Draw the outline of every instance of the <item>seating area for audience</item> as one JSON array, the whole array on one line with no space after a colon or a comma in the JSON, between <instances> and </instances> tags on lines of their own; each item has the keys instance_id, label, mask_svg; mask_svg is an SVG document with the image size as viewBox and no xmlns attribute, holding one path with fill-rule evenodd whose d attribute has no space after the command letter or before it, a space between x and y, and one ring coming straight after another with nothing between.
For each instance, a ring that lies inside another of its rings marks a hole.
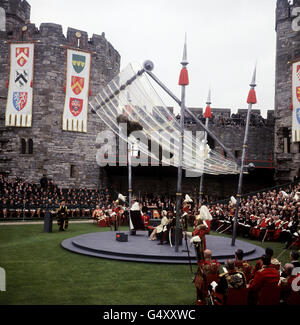
<instances>
[{"instance_id":1,"label":"seating area for audience","mask_svg":"<svg viewBox=\"0 0 300 325\"><path fill-rule=\"evenodd\" d=\"M6 220L43 218L45 211L54 211L59 207L59 203L64 199L69 210L71 218L95 218L94 212L98 204L104 216L112 217L113 209L117 194L106 189L102 190L81 188L76 189L60 188L45 176L41 180L39 185L19 179L11 179L0 174L0 220ZM300 248L299 224L300 210L300 182L285 188L270 190L250 196L243 197L240 204L238 219L238 235L262 241L280 241L290 245L295 242ZM235 210L235 204L230 201L224 204L219 203L215 204L206 203L213 217L211 229L220 233L231 233L232 229ZM151 219L159 219L163 210L174 212L176 204L176 196L149 194L143 194L138 198L139 202ZM187 220L191 227L198 212L197 201L191 202ZM122 215L122 224L128 222L128 214L127 207L124 207L124 215ZM107 226L108 222L102 221L102 224Z\"/></svg>"},{"instance_id":2,"label":"seating area for audience","mask_svg":"<svg viewBox=\"0 0 300 325\"><path fill-rule=\"evenodd\" d=\"M295 242L300 249L300 232L299 228L300 208L300 184L299 182L286 188L282 188L266 191L255 195L242 198L240 205L238 217L238 235L262 241L279 241L287 244L288 246ZM210 206L210 211L213 217L212 226L212 230L222 233L232 233L233 222L235 211L235 205L231 200L226 204L216 204Z\"/></svg>"},{"instance_id":3,"label":"seating area for audience","mask_svg":"<svg viewBox=\"0 0 300 325\"><path fill-rule=\"evenodd\" d=\"M83 188L73 189L60 188L55 184L56 183L48 180L46 183L42 178L40 184L24 181L20 179L11 179L0 175L0 219L24 219L43 218L46 211L55 211L59 206L62 199L64 199L71 213L70 217L85 218L90 218L97 204L108 206L112 203L111 196L107 189L102 191Z\"/></svg>"},{"instance_id":4,"label":"seating area for audience","mask_svg":"<svg viewBox=\"0 0 300 325\"><path fill-rule=\"evenodd\" d=\"M218 261L211 258L212 252L209 250L204 251L204 260L199 260L197 273L194 281L196 289L196 305L300 305L300 294L299 285L300 279L299 256L299 252L295 250L291 251L290 256L290 263L287 263L282 267L277 259L273 257L273 252L272 248L266 248L266 252L256 264L253 268L246 260L243 260L243 251L239 249L236 250L235 259L228 259L225 265L221 265Z\"/></svg>"}]
</instances>

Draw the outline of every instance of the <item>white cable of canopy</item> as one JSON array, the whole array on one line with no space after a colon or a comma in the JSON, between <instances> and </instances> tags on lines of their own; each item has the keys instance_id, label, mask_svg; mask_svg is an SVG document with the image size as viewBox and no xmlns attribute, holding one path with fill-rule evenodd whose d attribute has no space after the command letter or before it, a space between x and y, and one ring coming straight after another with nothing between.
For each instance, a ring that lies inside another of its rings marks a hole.
<instances>
[{"instance_id":1,"label":"white cable of canopy","mask_svg":"<svg viewBox=\"0 0 300 325\"><path fill-rule=\"evenodd\" d=\"M118 136L123 140L132 146L133 144L141 152L150 157L152 162L159 163L159 156L148 149L148 139L155 143L160 145L164 153L160 160L162 164L178 167L179 141L181 134L180 125L176 118L164 104L145 73L138 74L138 71L142 71L141 67L135 66L129 64L125 69L108 83L105 87L101 88L99 92L89 103L91 107L108 127ZM199 173L216 174L235 174L239 173L238 165L234 162L224 157L210 148L204 139L204 133L196 138L192 136L191 132L185 132L184 137L184 148L182 166L185 170ZM120 117L125 117L125 120L137 124L145 135L147 143L138 140L131 135L127 138L127 135L121 130L118 121ZM173 157L169 156L171 151Z\"/></svg>"}]
</instances>

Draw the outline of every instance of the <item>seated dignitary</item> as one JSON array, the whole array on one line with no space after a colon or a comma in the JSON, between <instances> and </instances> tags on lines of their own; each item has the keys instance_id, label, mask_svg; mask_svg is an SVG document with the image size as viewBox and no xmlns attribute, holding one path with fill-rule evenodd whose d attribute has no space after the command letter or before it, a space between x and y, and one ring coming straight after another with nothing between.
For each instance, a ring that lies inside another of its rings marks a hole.
<instances>
[{"instance_id":1,"label":"seated dignitary","mask_svg":"<svg viewBox=\"0 0 300 325\"><path fill-rule=\"evenodd\" d=\"M167 217L167 211L165 210L163 210L161 214L162 215L161 224L156 227L155 228L152 232L149 238L149 240L155 240L157 239L157 235L162 235L162 233L167 231L167 226L169 221Z\"/></svg>"}]
</instances>

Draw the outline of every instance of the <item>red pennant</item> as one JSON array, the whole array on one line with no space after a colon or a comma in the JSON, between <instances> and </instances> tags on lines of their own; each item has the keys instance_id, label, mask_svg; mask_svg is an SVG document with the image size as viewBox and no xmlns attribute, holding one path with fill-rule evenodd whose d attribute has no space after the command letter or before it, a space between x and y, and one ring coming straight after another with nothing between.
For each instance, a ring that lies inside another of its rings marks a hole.
<instances>
[{"instance_id":1,"label":"red pennant","mask_svg":"<svg viewBox=\"0 0 300 325\"><path fill-rule=\"evenodd\" d=\"M31 80L30 85L31 88L33 88L33 80Z\"/></svg>"},{"instance_id":2,"label":"red pennant","mask_svg":"<svg viewBox=\"0 0 300 325\"><path fill-rule=\"evenodd\" d=\"M208 105L205 110L204 117L207 118L211 118L212 116L211 109L209 105Z\"/></svg>"},{"instance_id":3,"label":"red pennant","mask_svg":"<svg viewBox=\"0 0 300 325\"><path fill-rule=\"evenodd\" d=\"M248 95L247 102L249 104L256 104L257 102L255 89L253 88L251 88Z\"/></svg>"},{"instance_id":4,"label":"red pennant","mask_svg":"<svg viewBox=\"0 0 300 325\"><path fill-rule=\"evenodd\" d=\"M179 85L188 85L189 83L188 71L187 68L184 67L184 69L183 67L180 73L179 81Z\"/></svg>"},{"instance_id":5,"label":"red pennant","mask_svg":"<svg viewBox=\"0 0 300 325\"><path fill-rule=\"evenodd\" d=\"M65 83L63 89L64 93L66 93L66 86Z\"/></svg>"},{"instance_id":6,"label":"red pennant","mask_svg":"<svg viewBox=\"0 0 300 325\"><path fill-rule=\"evenodd\" d=\"M89 91L89 96L92 96L92 92L90 88Z\"/></svg>"},{"instance_id":7,"label":"red pennant","mask_svg":"<svg viewBox=\"0 0 300 325\"><path fill-rule=\"evenodd\" d=\"M290 109L293 110L293 104L291 102Z\"/></svg>"}]
</instances>

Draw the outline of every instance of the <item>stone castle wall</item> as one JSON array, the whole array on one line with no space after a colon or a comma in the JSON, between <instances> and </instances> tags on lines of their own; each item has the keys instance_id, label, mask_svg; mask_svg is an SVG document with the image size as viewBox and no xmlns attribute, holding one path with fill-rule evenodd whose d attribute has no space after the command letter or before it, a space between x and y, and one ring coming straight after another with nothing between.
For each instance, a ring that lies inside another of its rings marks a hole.
<instances>
[{"instance_id":1,"label":"stone castle wall","mask_svg":"<svg viewBox=\"0 0 300 325\"><path fill-rule=\"evenodd\" d=\"M16 176L33 181L38 181L44 172L60 186L92 187L99 186L99 169L95 159L96 153L95 142L97 133L105 127L98 117L88 112L88 133L67 132L62 130L62 117L65 97L64 88L66 47L78 48L75 33L79 31L81 35L79 49L91 51L91 88L92 96L96 94L101 86L107 84L120 70L120 55L106 39L104 33L100 35L95 34L89 39L87 32L68 28L66 37L63 33L62 26L52 23L42 23L38 29L30 20L30 5L25 1L13 1L0 1L0 6L6 10L6 32L0 32L0 152L0 172L6 172L12 177ZM9 69L8 64L9 41L29 41L28 37L35 42L34 76L33 93L33 119L31 128L5 127L5 115L7 92L6 82ZM33 140L33 154L22 154L22 139L25 139L27 147L29 138ZM26 34L21 32L22 26L27 26Z\"/></svg>"},{"instance_id":2,"label":"stone castle wall","mask_svg":"<svg viewBox=\"0 0 300 325\"><path fill-rule=\"evenodd\" d=\"M263 118L259 109L254 109L251 114L248 138L248 149L246 158L248 162L254 162L257 167L272 168L274 167L274 123L275 123L273 110L269 110L267 113L267 118ZM231 113L231 109L212 108L212 118L209 122L209 127L213 132L222 142L237 158L241 157L244 136L247 111L246 109L239 109L236 114ZM208 143L212 148L222 154L226 155L221 147L211 139L208 136ZM199 130L199 127L188 117L186 121L187 128L193 131ZM195 109L191 109L201 120L204 124L205 122L202 116L203 112L203 109Z\"/></svg>"},{"instance_id":3,"label":"stone castle wall","mask_svg":"<svg viewBox=\"0 0 300 325\"><path fill-rule=\"evenodd\" d=\"M300 0L294 0L293 3L286 0L277 0L276 17L276 30L277 34L276 55L276 68L275 91L275 139L274 148L277 166L275 176L276 182L285 182L293 180L300 176L300 143L291 143L292 112L291 109L291 95L292 61L300 58L300 31L297 32L292 29L292 22L294 18L292 14L293 8L300 7Z\"/></svg>"},{"instance_id":4,"label":"stone castle wall","mask_svg":"<svg viewBox=\"0 0 300 325\"><path fill-rule=\"evenodd\" d=\"M88 133L67 132L62 130L62 117L65 95L64 91L65 47L77 47L77 40L75 33L79 31L81 35L79 48L92 52L91 75L91 84L92 96L118 73L120 68L120 55L106 39L104 34L98 35L94 34L90 39L85 31L68 28L66 36L62 33L62 26L52 23L44 23L37 27L30 20L30 5L24 0L0 0L0 6L6 10L6 31L0 33L0 172L15 177L20 177L27 180L38 182L44 172L60 186L69 187L84 187L93 188L100 185L123 189L127 180L126 171L119 174L119 167L99 168L96 162L96 135L106 127L96 115L88 113ZM8 63L9 41L28 41L28 37L35 42L34 80L33 89L33 119L31 128L5 127L5 112L7 96L7 88L6 83L9 70ZM272 160L274 144L274 118L273 111L269 111L266 119L262 118L259 110L252 110L254 118L250 124L249 135L249 148L246 162L254 161L257 167L268 168L268 181L270 184L273 164ZM244 126L246 110L238 110L237 114L232 114L230 109L212 109L213 117L209 126L227 147L240 159L245 128ZM141 174L137 174L134 180L135 191L155 188L164 193L176 188L176 174L165 175L164 169L160 169L156 177L149 179ZM236 185L236 176L219 178L207 176L206 188L208 192L216 190L220 193L234 193ZM189 187L198 192L198 179L186 179L183 183L184 189L187 193ZM249 177L249 182L259 188L263 187L262 178L263 173L259 172L257 177L253 176ZM186 123L186 128L193 131L200 130L188 117ZM223 154L223 150L209 138L209 143L211 147ZM203 110L199 108L191 108L201 119ZM33 144L33 153L29 155L28 148L31 139ZM22 143L25 139L27 153L22 154ZM27 26L27 31L22 33L22 26ZM232 187L224 185L232 183ZM152 171L146 174L152 175Z\"/></svg>"}]
</instances>

